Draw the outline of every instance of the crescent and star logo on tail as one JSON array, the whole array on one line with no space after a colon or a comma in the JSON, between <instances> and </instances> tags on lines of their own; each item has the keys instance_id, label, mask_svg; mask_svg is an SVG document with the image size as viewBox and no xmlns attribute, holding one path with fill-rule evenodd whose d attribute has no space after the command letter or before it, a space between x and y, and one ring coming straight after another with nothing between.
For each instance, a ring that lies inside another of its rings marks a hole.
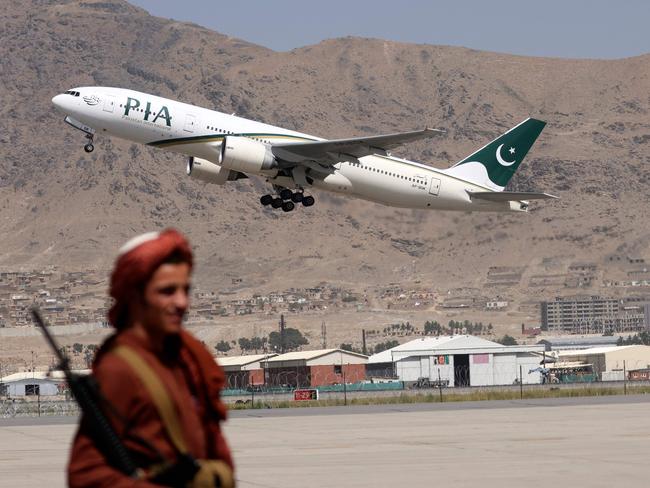
<instances>
[{"instance_id":1,"label":"crescent and star logo on tail","mask_svg":"<svg viewBox=\"0 0 650 488\"><path fill-rule=\"evenodd\" d=\"M503 159L501 155L501 150L504 145L505 144L500 144L496 150L496 158L499 164L506 167L513 165L516 161L516 159L510 162ZM516 154L515 153L515 149L514 147L510 147L508 152L512 155Z\"/></svg>"}]
</instances>

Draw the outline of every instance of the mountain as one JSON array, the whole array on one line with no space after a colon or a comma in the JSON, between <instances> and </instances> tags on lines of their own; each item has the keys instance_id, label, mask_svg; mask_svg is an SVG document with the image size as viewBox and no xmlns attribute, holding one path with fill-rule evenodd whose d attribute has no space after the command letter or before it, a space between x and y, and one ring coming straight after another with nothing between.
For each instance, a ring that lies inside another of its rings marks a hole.
<instances>
[{"instance_id":1,"label":"mountain","mask_svg":"<svg viewBox=\"0 0 650 488\"><path fill-rule=\"evenodd\" d=\"M236 277L241 294L305 286L325 281L358 290L393 282L432 287L442 294L457 287L476 287L487 295L502 294L515 303L550 298L568 291L565 283L531 289L530 278L549 271L549 263L560 262L561 273L574 262L596 262L606 275L607 257L613 253L650 258L648 225L650 169L650 55L612 61L533 58L450 47L408 44L350 37L280 53L191 24L155 17L121 0L92 1L0 0L0 48L0 218L2 222L0 268L38 268L53 264L63 269L109 271L117 247L134 234L171 225L189 234L197 252L197 284L200 289L226 289ZM83 135L64 124L50 102L53 95L83 84L131 88L329 138L413 130L428 126L447 130L446 136L406 147L394 154L441 167L449 166L530 115L549 123L508 189L545 191L561 196L559 201L534 204L529 214L506 215L410 211L316 193L317 205L286 214L261 208L257 199L267 188L262 180L252 179L214 188L187 178L184 158L98 134L94 153L83 153ZM491 267L519 267L523 277L513 286L489 288ZM608 293L597 279L587 293Z\"/></svg>"}]
</instances>

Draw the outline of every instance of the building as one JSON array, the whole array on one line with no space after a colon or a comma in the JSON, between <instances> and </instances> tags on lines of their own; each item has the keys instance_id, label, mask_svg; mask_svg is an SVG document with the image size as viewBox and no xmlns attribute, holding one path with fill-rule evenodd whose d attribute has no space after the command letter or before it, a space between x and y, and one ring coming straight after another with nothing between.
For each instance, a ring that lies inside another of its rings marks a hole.
<instances>
[{"instance_id":1,"label":"building","mask_svg":"<svg viewBox=\"0 0 650 488\"><path fill-rule=\"evenodd\" d=\"M602 332L603 327L612 323L619 313L619 300L611 298L604 298L597 296L577 296L573 297L557 297L555 301L545 301L541 303L541 323L544 330L572 333Z\"/></svg>"},{"instance_id":2,"label":"building","mask_svg":"<svg viewBox=\"0 0 650 488\"><path fill-rule=\"evenodd\" d=\"M559 360L568 362L581 363L587 365L591 365L591 369L597 378L603 381L624 380L624 372L650 369L650 346L640 345L628 345L626 346L616 346L592 348L580 350L568 351L559 351Z\"/></svg>"},{"instance_id":3,"label":"building","mask_svg":"<svg viewBox=\"0 0 650 488\"><path fill-rule=\"evenodd\" d=\"M519 382L520 378L523 383L538 383L542 380L539 372L528 372L539 367L545 346L506 346L477 337L465 335L452 336L427 337L411 341L386 351L374 355L369 358L367 371L368 377L390 376L411 384L442 384L446 386L474 386L505 385Z\"/></svg>"},{"instance_id":4,"label":"building","mask_svg":"<svg viewBox=\"0 0 650 488\"><path fill-rule=\"evenodd\" d=\"M586 349L596 347L607 347L616 346L620 337L616 336L589 335L591 336L576 336L554 337L547 337L538 341L537 345L544 345L546 351L552 351L575 350Z\"/></svg>"},{"instance_id":5,"label":"building","mask_svg":"<svg viewBox=\"0 0 650 488\"><path fill-rule=\"evenodd\" d=\"M574 297L558 297L554 302L541 302L541 316L543 329L562 333L579 334L597 333L601 334L639 331L646 328L643 305L625 306L623 301L612 298L604 298L597 296L576 296Z\"/></svg>"},{"instance_id":6,"label":"building","mask_svg":"<svg viewBox=\"0 0 650 488\"><path fill-rule=\"evenodd\" d=\"M314 387L347 383L345 384L357 383L366 380L366 365L368 357L364 355L339 349L321 349L323 350L289 352L262 361L261 364L265 371L267 386L294 386L298 388Z\"/></svg>"},{"instance_id":7,"label":"building","mask_svg":"<svg viewBox=\"0 0 650 488\"><path fill-rule=\"evenodd\" d=\"M68 390L64 375L62 371L53 371L49 375L45 372L22 372L16 373L0 378L0 396L10 396L14 397L31 396L43 396L62 395L67 394ZM90 370L74 371L78 374L89 374Z\"/></svg>"},{"instance_id":8,"label":"building","mask_svg":"<svg viewBox=\"0 0 650 488\"><path fill-rule=\"evenodd\" d=\"M261 362L270 358L277 356L276 352L268 354L263 354L216 358L217 361L224 371L226 375L226 388L237 389L263 385L265 384L264 370L262 368Z\"/></svg>"}]
</instances>

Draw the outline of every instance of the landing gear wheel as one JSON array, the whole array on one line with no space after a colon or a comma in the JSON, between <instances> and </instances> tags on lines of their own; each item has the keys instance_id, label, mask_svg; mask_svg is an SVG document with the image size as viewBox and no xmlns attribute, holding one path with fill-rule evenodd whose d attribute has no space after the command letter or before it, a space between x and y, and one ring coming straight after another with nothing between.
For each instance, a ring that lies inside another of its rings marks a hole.
<instances>
[{"instance_id":1,"label":"landing gear wheel","mask_svg":"<svg viewBox=\"0 0 650 488\"><path fill-rule=\"evenodd\" d=\"M290 200L292 197L293 192L289 189L285 189L282 189L279 194L281 199L284 200Z\"/></svg>"},{"instance_id":2,"label":"landing gear wheel","mask_svg":"<svg viewBox=\"0 0 650 488\"><path fill-rule=\"evenodd\" d=\"M282 210L285 212L290 212L290 211L294 210L295 207L293 202L290 201L286 201L282 203Z\"/></svg>"},{"instance_id":3,"label":"landing gear wheel","mask_svg":"<svg viewBox=\"0 0 650 488\"><path fill-rule=\"evenodd\" d=\"M304 196L302 200L302 202L303 206L308 207L314 205L315 201L314 197L310 196Z\"/></svg>"},{"instance_id":4,"label":"landing gear wheel","mask_svg":"<svg viewBox=\"0 0 650 488\"><path fill-rule=\"evenodd\" d=\"M267 206L271 204L273 201L273 196L268 194L265 195L264 195L260 198L260 202L263 206Z\"/></svg>"},{"instance_id":5,"label":"landing gear wheel","mask_svg":"<svg viewBox=\"0 0 650 488\"><path fill-rule=\"evenodd\" d=\"M291 197L292 202L297 203L303 202L302 201L304 196L303 193L299 192L295 192L297 193L293 193Z\"/></svg>"},{"instance_id":6,"label":"landing gear wheel","mask_svg":"<svg viewBox=\"0 0 650 488\"><path fill-rule=\"evenodd\" d=\"M90 143L84 145L84 151L88 153L91 153L94 149L94 145Z\"/></svg>"},{"instance_id":7,"label":"landing gear wheel","mask_svg":"<svg viewBox=\"0 0 650 488\"><path fill-rule=\"evenodd\" d=\"M274 198L271 203L271 206L275 209L282 207L283 203L283 200L279 197L275 198Z\"/></svg>"}]
</instances>

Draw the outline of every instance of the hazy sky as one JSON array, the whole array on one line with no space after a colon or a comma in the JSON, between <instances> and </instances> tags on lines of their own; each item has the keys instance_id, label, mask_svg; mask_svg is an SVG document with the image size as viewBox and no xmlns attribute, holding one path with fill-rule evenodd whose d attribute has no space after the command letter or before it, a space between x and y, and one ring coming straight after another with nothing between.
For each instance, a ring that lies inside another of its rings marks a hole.
<instances>
[{"instance_id":1,"label":"hazy sky","mask_svg":"<svg viewBox=\"0 0 650 488\"><path fill-rule=\"evenodd\" d=\"M293 0L255 0L222 2L211 0L128 0L133 4L144 8L156 16L194 22L214 30L280 51L317 43L324 39L348 36L372 37L407 42L462 46L483 50L537 56L596 58L618 58L650 53L650 0L452 0L440 1L332 0L316 2Z\"/></svg>"}]
</instances>

